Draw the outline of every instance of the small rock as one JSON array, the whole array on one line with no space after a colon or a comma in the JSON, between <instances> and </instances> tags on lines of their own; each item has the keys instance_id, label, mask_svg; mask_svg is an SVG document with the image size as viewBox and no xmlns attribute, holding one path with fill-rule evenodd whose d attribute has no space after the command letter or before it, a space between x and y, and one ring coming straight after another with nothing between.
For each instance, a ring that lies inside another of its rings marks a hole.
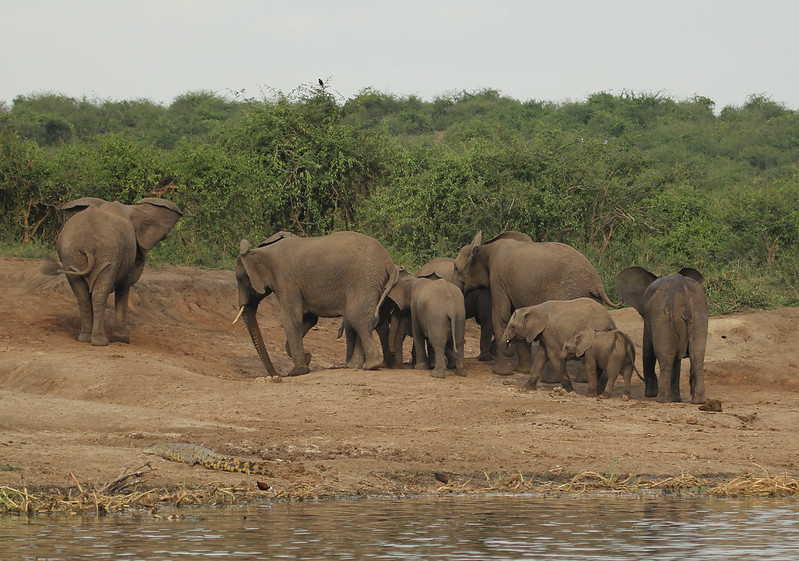
<instances>
[{"instance_id":1,"label":"small rock","mask_svg":"<svg viewBox=\"0 0 799 561\"><path fill-rule=\"evenodd\" d=\"M714 412L722 412L722 401L715 399L707 399L705 404L699 405L699 410L703 411Z\"/></svg>"}]
</instances>

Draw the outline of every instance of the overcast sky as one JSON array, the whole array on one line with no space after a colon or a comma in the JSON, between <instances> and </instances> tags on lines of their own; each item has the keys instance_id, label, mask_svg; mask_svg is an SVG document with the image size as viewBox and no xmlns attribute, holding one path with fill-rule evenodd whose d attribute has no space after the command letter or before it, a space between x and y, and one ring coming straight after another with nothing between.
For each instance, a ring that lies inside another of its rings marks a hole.
<instances>
[{"instance_id":1,"label":"overcast sky","mask_svg":"<svg viewBox=\"0 0 799 561\"><path fill-rule=\"evenodd\" d=\"M700 95L715 101L717 110L729 105L742 106L750 94L765 95L791 109L799 109L799 1L791 0L330 0L0 0L0 102L10 103L16 95L49 92L100 100L130 100L144 98L166 104L185 92L204 90L231 97L237 92L257 99L315 84L320 77L343 102L367 87L398 96L415 95L427 100L454 92L491 88L518 100L579 101L596 92L662 94L678 101Z\"/></svg>"}]
</instances>

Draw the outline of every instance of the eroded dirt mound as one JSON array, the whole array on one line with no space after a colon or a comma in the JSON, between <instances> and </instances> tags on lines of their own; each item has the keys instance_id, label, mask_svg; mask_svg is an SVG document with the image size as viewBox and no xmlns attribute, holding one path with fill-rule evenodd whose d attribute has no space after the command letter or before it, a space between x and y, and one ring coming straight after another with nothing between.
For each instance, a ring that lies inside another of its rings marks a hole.
<instances>
[{"instance_id":1,"label":"eroded dirt mound","mask_svg":"<svg viewBox=\"0 0 799 561\"><path fill-rule=\"evenodd\" d=\"M0 335L0 476L0 484L69 486L72 472L79 480L106 482L149 461L155 469L148 477L148 485L200 485L212 482L253 484L255 476L211 471L146 455L143 448L156 442L191 442L227 454L270 463L274 468L269 483L278 492L315 489L324 494L413 491L436 487L433 472L453 473L455 485L479 487L492 478L521 473L633 472L640 474L736 474L761 467L774 473L794 472L799 442L794 436L799 416L799 310L785 309L711 319L706 365L708 396L723 401L722 413L707 413L690 404L657 404L643 397L643 383L634 379L632 401L620 401L621 383L611 401L586 398L586 384L576 384L576 393L566 394L551 384L535 392L523 391L524 373L502 378L491 374L489 364L477 362L478 330L470 321L467 337L467 378L432 379L427 372L409 369L366 371L344 369L345 341L336 339L339 319L324 319L306 336L306 350L313 354L310 375L270 382L242 325L231 325L236 313L236 290L233 272L182 267L148 268L130 296L131 343L96 347L74 340L78 330L77 306L64 278L41 275L42 261L4 258L0 260L0 297L3 313ZM290 370L274 296L262 303L258 318L277 370ZM610 312L637 345L639 369L642 320L634 310L627 308ZM111 301L107 319L113 321Z\"/></svg>"}]
</instances>

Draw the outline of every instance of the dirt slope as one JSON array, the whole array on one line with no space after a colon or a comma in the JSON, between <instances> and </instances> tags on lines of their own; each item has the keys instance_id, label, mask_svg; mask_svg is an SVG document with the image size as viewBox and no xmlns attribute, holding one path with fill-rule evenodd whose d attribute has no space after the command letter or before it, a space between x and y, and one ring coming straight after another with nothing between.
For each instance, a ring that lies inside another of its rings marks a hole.
<instances>
[{"instance_id":1,"label":"dirt slope","mask_svg":"<svg viewBox=\"0 0 799 561\"><path fill-rule=\"evenodd\" d=\"M415 369L366 371L344 369L344 341L336 339L338 320L324 320L306 337L306 349L313 354L311 374L278 382L269 381L242 325L230 325L236 311L235 281L232 272L181 267L148 268L131 293L131 343L96 348L74 340L78 330L77 306L64 278L40 275L41 261L0 257L0 464L0 485L69 487L75 479L101 484L149 461L155 469L145 478L148 486L201 486L213 482L254 485L256 476L207 470L146 455L142 449L157 441L199 443L220 452L269 463L275 476L266 479L274 492L323 494L401 492L434 488L433 472L453 473L455 485L479 486L504 475L549 473L555 475L588 471L663 475L734 475L762 468L772 473L796 474L799 454L799 309L785 309L712 319L706 364L708 396L723 401L723 413L707 413L690 404L658 404L643 397L643 382L634 379L632 401L615 399L602 401L585 397L586 384L576 384L576 394L564 394L552 385L534 392L523 391L524 375L502 378L492 374L488 365L478 362L477 327L470 322L467 344L469 377L439 380ZM273 361L280 372L289 370L273 296L263 303L258 315ZM611 311L619 326L640 346L643 322L633 309Z\"/></svg>"}]
</instances>

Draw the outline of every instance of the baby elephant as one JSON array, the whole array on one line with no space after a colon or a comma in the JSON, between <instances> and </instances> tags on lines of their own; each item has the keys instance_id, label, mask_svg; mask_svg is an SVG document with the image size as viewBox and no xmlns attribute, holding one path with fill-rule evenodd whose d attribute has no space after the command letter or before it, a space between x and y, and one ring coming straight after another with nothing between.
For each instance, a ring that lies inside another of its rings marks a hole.
<instances>
[{"instance_id":1,"label":"baby elephant","mask_svg":"<svg viewBox=\"0 0 799 561\"><path fill-rule=\"evenodd\" d=\"M397 282L388 295L397 305L400 310L410 310L415 357L415 369L428 369L429 365L425 348L428 341L435 363L431 376L444 379L447 362L447 352L450 351L455 367L455 371L458 376L466 376L464 353L465 333L465 310L463 294L458 287L434 274L428 277L415 277L402 268Z\"/></svg>"},{"instance_id":2,"label":"baby elephant","mask_svg":"<svg viewBox=\"0 0 799 561\"><path fill-rule=\"evenodd\" d=\"M563 354L567 360L577 359L585 355L585 364L589 387L588 396L597 397L597 370L601 370L607 373L608 379L606 389L599 397L605 399L610 398L616 379L620 373L624 378L624 387L623 400L629 400L631 395L631 380L633 371L638 373L635 363L635 348L629 336L620 330L598 331L591 329L584 329L573 336L563 344Z\"/></svg>"}]
</instances>

